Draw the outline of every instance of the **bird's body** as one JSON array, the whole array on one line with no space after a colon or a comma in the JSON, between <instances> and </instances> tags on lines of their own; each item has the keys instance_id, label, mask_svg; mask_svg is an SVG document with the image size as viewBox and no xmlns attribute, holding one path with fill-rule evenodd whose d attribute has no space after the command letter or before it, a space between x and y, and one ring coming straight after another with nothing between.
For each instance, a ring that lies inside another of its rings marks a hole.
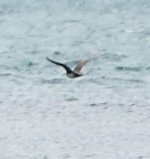
<instances>
[{"instance_id":1,"label":"bird's body","mask_svg":"<svg viewBox=\"0 0 150 159\"><path fill-rule=\"evenodd\" d=\"M47 60L55 64L63 67L66 71L66 73L67 77L72 78L76 78L82 76L81 72L80 72L84 65L90 61L90 59L85 60L81 60L77 66L76 66L74 70L71 70L70 67L69 67L66 65L62 63L54 61L48 58L47 59Z\"/></svg>"},{"instance_id":2,"label":"bird's body","mask_svg":"<svg viewBox=\"0 0 150 159\"><path fill-rule=\"evenodd\" d=\"M66 73L67 77L72 78L74 78L82 76L82 74L78 74L74 72L68 74L67 75Z\"/></svg>"}]
</instances>

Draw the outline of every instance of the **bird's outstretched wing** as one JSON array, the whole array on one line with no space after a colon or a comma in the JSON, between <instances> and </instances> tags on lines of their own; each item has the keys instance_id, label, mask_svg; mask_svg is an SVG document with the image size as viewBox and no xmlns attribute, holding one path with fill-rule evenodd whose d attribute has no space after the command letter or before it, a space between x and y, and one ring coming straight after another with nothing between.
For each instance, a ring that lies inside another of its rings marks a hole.
<instances>
[{"instance_id":1,"label":"bird's outstretched wing","mask_svg":"<svg viewBox=\"0 0 150 159\"><path fill-rule=\"evenodd\" d=\"M57 65L61 66L65 69L67 73L72 73L72 70L66 65L52 60L47 57L46 59L51 62Z\"/></svg>"},{"instance_id":2,"label":"bird's outstretched wing","mask_svg":"<svg viewBox=\"0 0 150 159\"><path fill-rule=\"evenodd\" d=\"M89 62L92 60L96 59L100 56L99 55L95 55L88 58L89 59L82 60L80 61L78 65L77 65L73 71L80 74L81 69Z\"/></svg>"},{"instance_id":3,"label":"bird's outstretched wing","mask_svg":"<svg viewBox=\"0 0 150 159\"><path fill-rule=\"evenodd\" d=\"M75 67L74 72L80 73L81 70L84 66L85 65L90 61L92 60L90 59L86 59L88 60L81 60L77 66Z\"/></svg>"}]
</instances>

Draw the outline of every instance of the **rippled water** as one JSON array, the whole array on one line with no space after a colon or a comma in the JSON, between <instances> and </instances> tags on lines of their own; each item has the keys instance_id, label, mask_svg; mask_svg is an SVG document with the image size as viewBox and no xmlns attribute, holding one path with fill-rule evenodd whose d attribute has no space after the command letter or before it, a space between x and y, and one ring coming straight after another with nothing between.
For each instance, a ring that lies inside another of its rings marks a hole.
<instances>
[{"instance_id":1,"label":"rippled water","mask_svg":"<svg viewBox=\"0 0 150 159\"><path fill-rule=\"evenodd\" d=\"M12 1L4 0L0 0L0 7L0 71L0 154L0 158L7 159L60 159L97 159L101 158L116 159L150 159L150 153L149 149L150 145L149 139L150 133L150 60L150 35L149 31L150 25L149 19L150 11L150 2L147 0L133 0L127 1L123 0L107 1L105 2L101 0L86 1L82 0L76 1L68 0L64 1L44 0L46 1L34 0ZM83 70L84 76L76 79L70 79L66 77L64 69L47 62L46 57L65 63L73 69L80 59L96 55L97 58L87 64Z\"/></svg>"}]
</instances>

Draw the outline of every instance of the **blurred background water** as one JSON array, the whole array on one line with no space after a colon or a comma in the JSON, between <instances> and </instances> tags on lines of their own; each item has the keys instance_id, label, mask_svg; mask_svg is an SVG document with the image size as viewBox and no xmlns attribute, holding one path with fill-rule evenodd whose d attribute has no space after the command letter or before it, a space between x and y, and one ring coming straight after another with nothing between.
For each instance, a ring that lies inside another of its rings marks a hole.
<instances>
[{"instance_id":1,"label":"blurred background water","mask_svg":"<svg viewBox=\"0 0 150 159\"><path fill-rule=\"evenodd\" d=\"M68 158L97 159L101 158L118 159L130 158L143 159L150 159L150 137L150 72L150 24L149 20L150 16L150 0L76 0L43 0L0 0L0 98L0 156L5 159L32 158L41 159ZM69 79L64 75L65 71L61 68L54 65L46 61L46 56L65 63L73 68L80 59L98 54L98 58L94 60L85 67L83 71L85 75L83 77L75 79Z\"/></svg>"}]
</instances>

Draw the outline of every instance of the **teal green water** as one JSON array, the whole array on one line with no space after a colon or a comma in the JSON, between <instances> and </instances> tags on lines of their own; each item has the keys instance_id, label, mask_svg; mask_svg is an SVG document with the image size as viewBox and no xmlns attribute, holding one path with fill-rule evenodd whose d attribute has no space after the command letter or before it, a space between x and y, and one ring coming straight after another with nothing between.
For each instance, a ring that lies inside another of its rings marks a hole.
<instances>
[{"instance_id":1,"label":"teal green water","mask_svg":"<svg viewBox=\"0 0 150 159\"><path fill-rule=\"evenodd\" d=\"M41 159L89 159L98 159L103 158L110 159L139 158L146 159L150 158L149 145L150 128L149 130L150 110L150 58L149 54L150 46L150 31L149 33L150 23L148 20L150 15L150 2L147 0L142 0L138 1L134 0L127 1L123 0L105 1L100 0L86 1L82 0L76 1L68 0L64 1L44 0L46 1L34 0L12 1L2 0L0 2L0 148L0 157L6 159L26 159L30 158ZM46 57L66 64L72 68L74 68L80 59L92 56L98 56L84 67L83 72L84 76L76 79L70 79L65 76L65 70L48 62Z\"/></svg>"}]
</instances>

